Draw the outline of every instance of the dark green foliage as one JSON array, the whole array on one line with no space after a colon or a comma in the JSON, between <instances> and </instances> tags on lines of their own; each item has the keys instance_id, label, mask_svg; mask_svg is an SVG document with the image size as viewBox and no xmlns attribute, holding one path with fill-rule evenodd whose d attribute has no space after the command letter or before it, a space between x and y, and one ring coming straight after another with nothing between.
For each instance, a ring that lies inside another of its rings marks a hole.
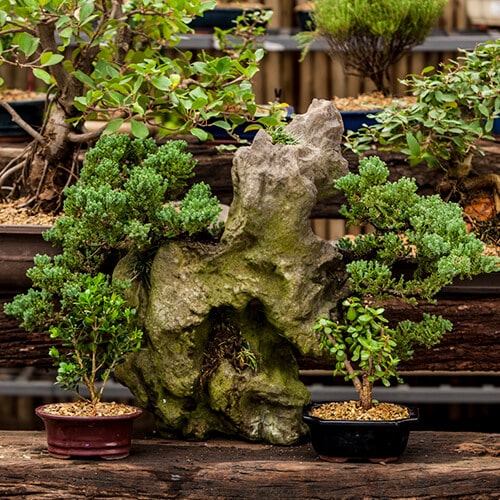
<instances>
[{"instance_id":1,"label":"dark green foliage","mask_svg":"<svg viewBox=\"0 0 500 500\"><path fill-rule=\"evenodd\" d=\"M122 253L132 248L143 249L156 246L167 239L211 231L220 213L220 205L206 184L193 185L182 201L177 201L178 194L187 189L187 182L193 175L195 164L190 153L186 152L186 143L182 141L170 141L158 147L152 139L133 139L123 134L102 137L86 156L80 179L76 184L67 189L63 215L46 235L48 240L63 247L65 251L66 266L80 268L84 261L88 271L99 268L112 251Z\"/></svg>"},{"instance_id":2,"label":"dark green foliage","mask_svg":"<svg viewBox=\"0 0 500 500\"><path fill-rule=\"evenodd\" d=\"M444 202L439 196L423 197L417 194L417 186L413 179L403 178L395 182L388 182L389 170L379 158L373 156L360 161L359 174L351 173L335 182L335 186L344 193L348 203L340 209L349 224L369 224L374 228L372 233L358 236L353 240L346 238L340 240L338 246L346 258L351 296L344 301L337 321L319 317L314 329L322 334L321 346L336 359L335 372L352 381L360 396L360 404L365 410L372 406L373 384L378 380L388 386L392 377L397 377L397 367L400 361L412 357L415 345L430 347L438 343L443 335L452 328L451 323L439 316L424 314L419 322L405 320L391 327L380 304L384 299L395 298L417 305L417 299L431 300L442 288L457 278L466 278L484 272L491 272L499 268L497 258L483 256L483 244L472 234L467 232L461 208L457 204ZM399 267L403 263L412 265L406 269Z\"/></svg>"},{"instance_id":3,"label":"dark green foliage","mask_svg":"<svg viewBox=\"0 0 500 500\"><path fill-rule=\"evenodd\" d=\"M53 228L44 234L48 240L62 247L63 252L52 259L46 255L35 256L35 266L27 272L34 285L26 294L17 295L11 303L5 305L5 313L19 318L23 327L30 331L50 329L51 337L62 342L62 350L54 346L50 352L58 369L57 383L63 388L77 392L80 382L88 388L92 404L99 402L106 382L117 365L124 361L126 354L139 350L142 334L136 323L136 311L126 305L123 294L129 283L117 281L100 271L110 260L130 250L140 251L141 273L148 274L149 262L155 247L173 237L191 237L214 230L221 206L206 184L195 184L180 201L173 197L187 189L187 182L193 175L194 164L184 141L171 141L160 147L151 139L132 139L126 135L101 136L96 146L87 153L80 180L66 191L65 212ZM96 385L100 378L102 385ZM147 281L148 276L140 276Z\"/></svg>"}]
</instances>

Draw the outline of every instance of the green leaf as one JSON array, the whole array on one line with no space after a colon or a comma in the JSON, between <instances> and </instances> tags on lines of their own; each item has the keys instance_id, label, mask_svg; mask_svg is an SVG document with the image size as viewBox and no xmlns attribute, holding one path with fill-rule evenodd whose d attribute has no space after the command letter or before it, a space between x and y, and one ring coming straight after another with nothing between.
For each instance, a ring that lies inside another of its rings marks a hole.
<instances>
[{"instance_id":1,"label":"green leaf","mask_svg":"<svg viewBox=\"0 0 500 500\"><path fill-rule=\"evenodd\" d=\"M411 132L407 132L406 137L409 149L412 155L417 156L420 154L420 145L416 138L415 137Z\"/></svg>"},{"instance_id":2,"label":"green leaf","mask_svg":"<svg viewBox=\"0 0 500 500\"><path fill-rule=\"evenodd\" d=\"M172 85L172 84L171 80L167 77L163 75L156 75L158 76L153 76L151 80L152 83L157 89L165 91L169 91L171 89Z\"/></svg>"},{"instance_id":3,"label":"green leaf","mask_svg":"<svg viewBox=\"0 0 500 500\"><path fill-rule=\"evenodd\" d=\"M117 132L119 129L123 124L125 120L123 119L114 119L109 121L104 132L108 134Z\"/></svg>"},{"instance_id":4,"label":"green leaf","mask_svg":"<svg viewBox=\"0 0 500 500\"><path fill-rule=\"evenodd\" d=\"M207 140L211 137L209 133L206 131L202 129L198 128L195 127L190 130L190 133L196 137L202 142Z\"/></svg>"},{"instance_id":5,"label":"green leaf","mask_svg":"<svg viewBox=\"0 0 500 500\"><path fill-rule=\"evenodd\" d=\"M45 66L49 66L57 64L64 60L64 56L61 54L54 54L51 52L45 52L41 55L40 60L42 65Z\"/></svg>"},{"instance_id":6,"label":"green leaf","mask_svg":"<svg viewBox=\"0 0 500 500\"><path fill-rule=\"evenodd\" d=\"M43 81L45 84L50 85L52 81L52 77L51 77L50 73L46 72L46 71L39 68L35 68L34 70L33 68L33 75L37 78Z\"/></svg>"},{"instance_id":7,"label":"green leaf","mask_svg":"<svg viewBox=\"0 0 500 500\"><path fill-rule=\"evenodd\" d=\"M146 125L143 123L139 121L135 120L131 120L130 123L131 127L131 131L134 136L138 138L145 138L149 136L149 131Z\"/></svg>"},{"instance_id":8,"label":"green leaf","mask_svg":"<svg viewBox=\"0 0 500 500\"><path fill-rule=\"evenodd\" d=\"M39 39L30 35L26 33L22 32L23 33L18 33L14 36L12 41L12 45L18 45L20 50L27 56L30 56L34 54L38 48L39 44Z\"/></svg>"}]
</instances>

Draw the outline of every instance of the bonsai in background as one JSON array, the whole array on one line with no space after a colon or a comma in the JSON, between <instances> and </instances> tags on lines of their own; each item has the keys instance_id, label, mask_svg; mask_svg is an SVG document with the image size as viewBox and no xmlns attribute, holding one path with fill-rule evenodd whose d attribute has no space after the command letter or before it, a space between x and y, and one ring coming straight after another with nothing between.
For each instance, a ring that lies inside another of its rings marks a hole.
<instances>
[{"instance_id":1,"label":"bonsai in background","mask_svg":"<svg viewBox=\"0 0 500 500\"><path fill-rule=\"evenodd\" d=\"M360 161L359 175L351 173L335 182L335 186L345 194L348 204L340 209L349 224L372 224L374 233L359 236L353 240L342 238L337 245L345 257L351 295L343 301L338 319L319 318L314 328L321 334L321 346L331 354L336 362L334 373L352 382L359 395L358 407L361 413L373 408L373 386L378 380L388 387L393 378L400 380L396 371L400 361L412 358L415 345L430 347L439 342L444 333L452 329L451 323L439 316L423 314L421 322L403 321L391 326L384 316L383 301L391 298L418 305L418 299L431 300L442 288L456 278L460 279L495 270L498 264L497 258L483 256L483 244L473 234L467 233L461 209L457 204L444 202L439 196L422 197L416 193L417 185L413 179L404 178L392 183L387 181L389 172L385 164L375 156ZM400 263L412 263L411 271L401 271ZM350 419L343 411L333 419ZM375 419L372 412L370 419L391 420L384 415ZM395 419L406 417L396 413Z\"/></svg>"},{"instance_id":2,"label":"bonsai in background","mask_svg":"<svg viewBox=\"0 0 500 500\"><path fill-rule=\"evenodd\" d=\"M265 53L255 45L255 38L265 29L254 24L242 27L244 36L239 37L236 29L236 42L229 52L216 58L202 51L196 58L191 51L172 51L179 43L182 35L191 31L188 23L194 17L215 6L215 1L190 0L182 2L146 1L79 0L74 2L47 1L15 2L0 0L0 63L29 69L47 88L49 99L45 122L41 130L35 130L16 118L16 122L33 137L33 141L23 155L0 172L0 192L7 191L9 198L26 197L30 205L48 212L61 209L63 189L79 178L78 154L83 147L94 144L100 134L114 132L126 121L130 123L132 135L143 138L149 134L148 126L160 127L159 134L190 132L203 140L209 136L201 127L214 120L229 130L242 121L241 115L254 116L255 104L250 80L258 70L258 63ZM89 133L85 127L87 120L106 120L103 128Z\"/></svg>"},{"instance_id":3,"label":"bonsai in background","mask_svg":"<svg viewBox=\"0 0 500 500\"><path fill-rule=\"evenodd\" d=\"M169 238L198 236L215 232L220 206L206 184L194 184L181 199L179 194L186 189L186 181L191 177L194 164L190 155L184 151L186 143L182 141L171 141L159 147L152 138L132 139L127 135L102 136L86 156L81 177L77 183L66 190L65 213L43 237L62 248L62 253L52 259L46 255L36 255L34 267L27 271L34 285L27 293L16 296L11 303L5 305L5 312L21 320L21 325L29 331L50 330L51 336L59 343L49 351L58 369L57 382L61 387L78 393L80 384L87 387L89 395L77 408L85 413L96 414L107 381L118 364L125 360L126 355L140 349L142 333L137 324L135 309L128 307L124 298L129 282L121 282L102 272L124 253L133 250L143 254L143 267L137 270L143 277L148 271L148 251Z\"/></svg>"},{"instance_id":4,"label":"bonsai in background","mask_svg":"<svg viewBox=\"0 0 500 500\"><path fill-rule=\"evenodd\" d=\"M413 75L403 81L416 97L416 102L405 107L396 104L372 116L378 123L347 135L346 146L360 155L376 147L382 151L397 151L406 154L411 165L416 166L425 163L430 167L443 169L446 173L437 189L444 199L458 202L464 209L486 193L490 201L488 210L484 215L497 230L490 232L490 242L498 244L500 237L498 230L498 218L500 213L500 175L495 173L479 176L474 173L472 161L475 155L484 154L479 145L480 140L494 140L492 133L495 118L500 117L500 40L480 44L472 51L462 51L462 56L433 72L433 68L426 68L422 75Z\"/></svg>"},{"instance_id":5,"label":"bonsai in background","mask_svg":"<svg viewBox=\"0 0 500 500\"><path fill-rule=\"evenodd\" d=\"M322 38L326 40L330 48L332 57L340 59L346 74L369 78L374 84L377 90L385 95L390 95L389 80L389 69L415 46L423 43L443 12L447 0L359 0L355 2L348 0L316 0L311 15L315 30L299 33L298 39L304 50L303 58L316 39Z\"/></svg>"}]
</instances>

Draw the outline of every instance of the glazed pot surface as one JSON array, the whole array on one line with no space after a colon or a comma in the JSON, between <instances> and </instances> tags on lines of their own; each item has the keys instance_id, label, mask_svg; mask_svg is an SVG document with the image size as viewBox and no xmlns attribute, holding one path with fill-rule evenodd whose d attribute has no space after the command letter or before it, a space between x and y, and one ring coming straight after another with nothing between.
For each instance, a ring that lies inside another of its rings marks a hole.
<instances>
[{"instance_id":1,"label":"glazed pot surface","mask_svg":"<svg viewBox=\"0 0 500 500\"><path fill-rule=\"evenodd\" d=\"M134 420L138 418L144 412L136 407L134 413L115 416L106 416L86 417L57 415L45 412L46 405L36 408L35 413L44 421L47 437L47 445L50 455L56 458L64 458L88 456L95 456L107 459L121 459L129 455L131 446L131 438Z\"/></svg>"}]
</instances>

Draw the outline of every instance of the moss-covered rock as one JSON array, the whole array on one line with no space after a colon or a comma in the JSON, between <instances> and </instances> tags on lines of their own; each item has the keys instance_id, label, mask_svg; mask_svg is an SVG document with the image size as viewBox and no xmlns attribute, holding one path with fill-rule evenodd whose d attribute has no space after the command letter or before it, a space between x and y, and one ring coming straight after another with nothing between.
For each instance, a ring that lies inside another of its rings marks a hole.
<instances>
[{"instance_id":1,"label":"moss-covered rock","mask_svg":"<svg viewBox=\"0 0 500 500\"><path fill-rule=\"evenodd\" d=\"M251 146L237 150L233 166L234 197L221 241L215 245L174 241L161 247L153 260L148 286L136 281L131 295L140 309L146 334L145 348L120 368L118 375L132 390L139 402L154 413L162 434L202 439L215 432L237 435L249 439L281 444L295 443L305 432L301 419L301 408L309 399L309 392L299 380L296 353L320 356L317 339L313 338L312 327L316 316L328 313L340 292L344 278L341 259L331 245L312 233L309 216L318 199L331 193L333 181L348 172L340 151L342 124L338 112L330 102L315 100L306 114L297 117L286 128L299 141L298 145L275 144L263 130L259 132ZM119 264L116 273L119 277L131 276L135 257L130 255Z\"/></svg>"}]
</instances>

